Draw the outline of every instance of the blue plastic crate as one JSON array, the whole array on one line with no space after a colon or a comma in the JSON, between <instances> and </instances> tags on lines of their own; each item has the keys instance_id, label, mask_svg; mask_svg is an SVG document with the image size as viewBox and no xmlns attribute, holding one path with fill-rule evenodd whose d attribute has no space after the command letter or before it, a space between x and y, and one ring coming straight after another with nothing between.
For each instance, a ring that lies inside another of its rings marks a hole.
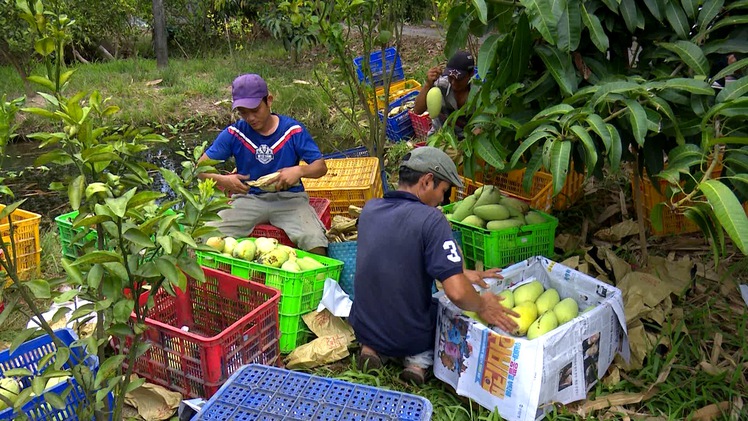
<instances>
[{"instance_id":1,"label":"blue plastic crate","mask_svg":"<svg viewBox=\"0 0 748 421\"><path fill-rule=\"evenodd\" d=\"M357 241L350 241L346 242L328 243L328 256L334 259L342 261L344 263L339 282L341 287L349 296L353 301L354 297L354 279L356 267L357 245Z\"/></svg>"},{"instance_id":2,"label":"blue plastic crate","mask_svg":"<svg viewBox=\"0 0 748 421\"><path fill-rule=\"evenodd\" d=\"M386 121L386 132L387 138L395 142L403 140L403 139L413 137L414 132L408 110L406 109L391 117L387 117ZM390 104L390 109L391 109L414 99L418 96L418 92L414 91L403 96ZM384 118L383 111L379 112L380 120Z\"/></svg>"},{"instance_id":3,"label":"blue plastic crate","mask_svg":"<svg viewBox=\"0 0 748 421\"><path fill-rule=\"evenodd\" d=\"M67 421L80 420L77 413L81 407L88 405L84 391L78 385L74 377L45 391L60 395L71 385L69 394L64 399L66 405L65 409L59 410L46 403L43 395L35 397L19 410L30 420L50 420ZM46 355L56 351L56 346L48 334L26 342L21 345L12 353L8 350L0 351L0 378L4 377L1 373L14 368L26 368L36 375L43 371L49 365L54 363L54 358L50 359L46 366L40 367L37 363ZM69 361L80 362L86 365L95 373L99 365L97 356L86 354L83 347L72 347ZM68 346L78 339L74 331L70 329L60 329L55 332L62 342ZM10 407L0 412L0 420L14 420L20 418L20 413L16 412ZM31 378L27 377L17 378L24 389L31 386ZM113 401L111 392L108 396L110 407ZM64 364L64 368L70 368L70 362Z\"/></svg>"},{"instance_id":4,"label":"blue plastic crate","mask_svg":"<svg viewBox=\"0 0 748 421\"><path fill-rule=\"evenodd\" d=\"M370 155L366 147L362 146L360 147L352 148L347 150L334 152L322 155L324 159L337 159L357 157L369 157Z\"/></svg>"},{"instance_id":5,"label":"blue plastic crate","mask_svg":"<svg viewBox=\"0 0 748 421\"><path fill-rule=\"evenodd\" d=\"M385 64L386 68L383 69L382 56L381 50L372 52L369 56L369 64L371 71L374 86L382 86L384 83L384 71L391 72L394 63L395 68L390 83L397 81L404 80L404 73L400 57L395 47L389 47L384 51ZM364 63L364 56L354 59L359 82L363 82L368 85L372 85L372 81L365 76L362 68Z\"/></svg>"},{"instance_id":6,"label":"blue plastic crate","mask_svg":"<svg viewBox=\"0 0 748 421\"><path fill-rule=\"evenodd\" d=\"M232 419L241 420L318 420L333 421L396 420L408 421L431 420L432 404L425 398L409 394L362 385L263 365L252 364L240 368L205 405L192 421L220 421Z\"/></svg>"}]
</instances>

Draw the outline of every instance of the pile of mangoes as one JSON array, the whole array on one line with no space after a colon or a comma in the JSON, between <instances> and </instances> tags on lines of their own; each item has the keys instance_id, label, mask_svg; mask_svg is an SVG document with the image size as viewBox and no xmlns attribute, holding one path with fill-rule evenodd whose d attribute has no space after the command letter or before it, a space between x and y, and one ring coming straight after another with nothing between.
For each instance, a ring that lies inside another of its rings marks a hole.
<instances>
[{"instance_id":1,"label":"pile of mangoes","mask_svg":"<svg viewBox=\"0 0 748 421\"><path fill-rule=\"evenodd\" d=\"M528 204L518 199L503 195L497 186L485 185L475 190L473 194L458 202L450 209L451 213L445 214L450 221L455 221L476 227L496 231L514 227L544 223L548 220L542 213L531 210Z\"/></svg>"}]
</instances>

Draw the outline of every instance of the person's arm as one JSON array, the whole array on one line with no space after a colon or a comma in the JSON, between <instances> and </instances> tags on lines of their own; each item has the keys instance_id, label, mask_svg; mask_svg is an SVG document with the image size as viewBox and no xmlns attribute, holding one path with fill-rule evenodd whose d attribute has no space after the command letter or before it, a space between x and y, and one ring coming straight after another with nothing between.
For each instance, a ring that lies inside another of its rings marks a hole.
<instances>
[{"instance_id":1,"label":"person's arm","mask_svg":"<svg viewBox=\"0 0 748 421\"><path fill-rule=\"evenodd\" d=\"M437 66L430 68L427 74L427 78L415 100L413 112L417 114L422 114L427 110L427 106L426 99L428 91L433 87L436 80L438 79L442 72L441 67ZM433 119L439 116L429 116Z\"/></svg>"},{"instance_id":2,"label":"person's arm","mask_svg":"<svg viewBox=\"0 0 748 421\"><path fill-rule=\"evenodd\" d=\"M442 282L445 293L450 300L456 305L463 310L476 312L481 318L490 324L496 325L503 330L511 333L518 325L508 316L520 317L516 313L502 306L500 302L503 298L489 292L485 292L480 294L473 288L472 284L465 274L461 273L452 276Z\"/></svg>"},{"instance_id":3,"label":"person's arm","mask_svg":"<svg viewBox=\"0 0 748 421\"><path fill-rule=\"evenodd\" d=\"M248 176L235 173L228 174L210 173L200 173L197 178L204 179L212 179L216 181L216 185L227 194L245 194L249 191L249 187L243 182L251 178ZM199 158L198 163L210 158L205 153Z\"/></svg>"},{"instance_id":4,"label":"person's arm","mask_svg":"<svg viewBox=\"0 0 748 421\"><path fill-rule=\"evenodd\" d=\"M299 165L291 167L287 167L279 170L279 175L275 181L278 188L284 190L298 183L301 178L319 178L323 176L327 173L327 167L324 159L320 158L308 165L303 166Z\"/></svg>"}]
</instances>

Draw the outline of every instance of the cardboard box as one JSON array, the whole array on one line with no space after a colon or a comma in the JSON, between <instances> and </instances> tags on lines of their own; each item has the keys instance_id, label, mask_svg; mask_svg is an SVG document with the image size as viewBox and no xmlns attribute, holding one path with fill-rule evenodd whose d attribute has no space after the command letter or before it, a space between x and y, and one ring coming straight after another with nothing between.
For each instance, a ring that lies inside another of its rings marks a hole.
<instances>
[{"instance_id":1,"label":"cardboard box","mask_svg":"<svg viewBox=\"0 0 748 421\"><path fill-rule=\"evenodd\" d=\"M578 317L534 340L513 336L496 328L490 328L466 316L441 292L435 295L439 300L439 310L435 348L434 372L437 378L451 385L459 395L467 396L489 410L496 409L505 420L524 421L540 419L553 408L552 403L569 403L586 398L586 394L605 373L618 352L628 361L629 349L622 295L619 289L543 257L534 257L502 270L504 279L492 281L490 290L495 293L537 279L547 288L556 288L562 298L571 297L577 301L581 312ZM590 306L595 306L591 311L581 313Z\"/></svg>"}]
</instances>

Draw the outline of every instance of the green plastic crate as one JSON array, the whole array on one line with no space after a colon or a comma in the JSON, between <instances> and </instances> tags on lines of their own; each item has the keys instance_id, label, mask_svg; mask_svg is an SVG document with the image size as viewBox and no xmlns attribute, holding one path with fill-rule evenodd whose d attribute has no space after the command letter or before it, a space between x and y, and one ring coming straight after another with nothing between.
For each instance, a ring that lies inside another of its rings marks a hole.
<instances>
[{"instance_id":1,"label":"green plastic crate","mask_svg":"<svg viewBox=\"0 0 748 421\"><path fill-rule=\"evenodd\" d=\"M73 229L73 223L79 213L78 211L73 211L54 218L58 228L62 249L62 255L71 259L75 259L81 255L83 248L87 243L96 240L97 234L95 230L87 230L84 228ZM84 236L83 231L87 231Z\"/></svg>"},{"instance_id":2,"label":"green plastic crate","mask_svg":"<svg viewBox=\"0 0 748 421\"><path fill-rule=\"evenodd\" d=\"M281 292L279 311L281 331L280 345L282 353L288 353L300 345L306 343L309 333L300 316L316 309L322 297L325 279L330 278L339 281L343 266L343 262L327 257L318 255L300 250L296 250L297 257L309 256L323 264L324 268L298 272L292 272L277 268L261 265L257 263L227 256L220 253L197 251L197 263L203 266L220 270L241 278L264 284L277 289ZM255 241L254 237L237 241Z\"/></svg>"},{"instance_id":3,"label":"green plastic crate","mask_svg":"<svg viewBox=\"0 0 748 421\"><path fill-rule=\"evenodd\" d=\"M62 255L71 259L75 259L83 254L83 249L87 244L96 240L97 236L96 230L82 227L74 229L73 224L75 220L79 215L79 211L74 211L61 215L55 218L60 237L62 251ZM169 209L164 213L169 214L173 214L177 213L173 209ZM179 229L183 231L183 226Z\"/></svg>"},{"instance_id":4,"label":"green plastic crate","mask_svg":"<svg viewBox=\"0 0 748 421\"><path fill-rule=\"evenodd\" d=\"M547 257L553 257L553 251L555 236L555 231L558 225L558 220L554 217L541 211L535 210L546 218L546 222L518 227L513 227L495 231L483 229L455 221L449 221L453 228L461 232L462 251L468 268L474 269L476 262L483 262L484 268L504 267L531 257L541 255ZM443 207L445 212L449 212L457 203L453 203Z\"/></svg>"}]
</instances>

